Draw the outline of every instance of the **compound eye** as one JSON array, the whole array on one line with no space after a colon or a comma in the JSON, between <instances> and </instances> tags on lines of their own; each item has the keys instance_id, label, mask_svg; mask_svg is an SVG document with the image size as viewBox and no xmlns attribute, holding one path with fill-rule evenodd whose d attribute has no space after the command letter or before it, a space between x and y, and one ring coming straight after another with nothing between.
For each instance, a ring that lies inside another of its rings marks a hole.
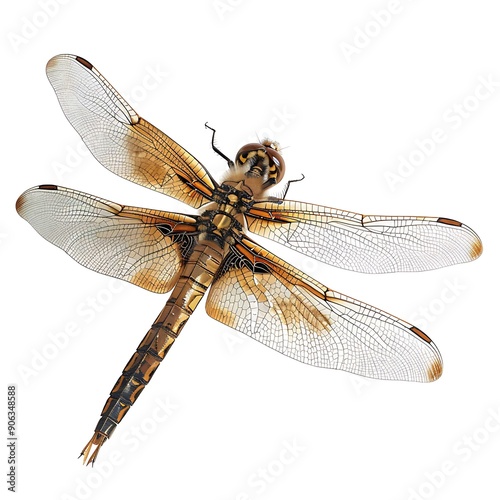
<instances>
[{"instance_id":1,"label":"compound eye","mask_svg":"<svg viewBox=\"0 0 500 500\"><path fill-rule=\"evenodd\" d=\"M249 158L251 158L257 154L257 151L264 151L265 147L261 144L257 143L251 143L241 147L236 156L235 163L239 166L244 165Z\"/></svg>"},{"instance_id":2,"label":"compound eye","mask_svg":"<svg viewBox=\"0 0 500 500\"><path fill-rule=\"evenodd\" d=\"M273 147L267 146L266 151L268 155L272 161L272 165L270 165L270 169L269 176L275 179L274 183L277 184L283 179L285 172L285 163L280 153Z\"/></svg>"}]
</instances>

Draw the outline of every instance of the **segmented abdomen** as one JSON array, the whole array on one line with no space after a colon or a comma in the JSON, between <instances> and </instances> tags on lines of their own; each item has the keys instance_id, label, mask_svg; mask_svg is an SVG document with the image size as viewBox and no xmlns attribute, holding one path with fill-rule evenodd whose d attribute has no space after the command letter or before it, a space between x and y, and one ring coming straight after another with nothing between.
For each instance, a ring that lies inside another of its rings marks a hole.
<instances>
[{"instance_id":1,"label":"segmented abdomen","mask_svg":"<svg viewBox=\"0 0 500 500\"><path fill-rule=\"evenodd\" d=\"M85 463L94 462L100 447L111 435L152 377L161 362L180 333L184 325L198 304L211 283L223 257L222 250L216 245L208 242L203 244L198 244L185 264L181 275L169 299L150 329L125 367L121 375L112 389L104 407L92 438L82 452ZM93 445L97 447L89 457Z\"/></svg>"}]
</instances>

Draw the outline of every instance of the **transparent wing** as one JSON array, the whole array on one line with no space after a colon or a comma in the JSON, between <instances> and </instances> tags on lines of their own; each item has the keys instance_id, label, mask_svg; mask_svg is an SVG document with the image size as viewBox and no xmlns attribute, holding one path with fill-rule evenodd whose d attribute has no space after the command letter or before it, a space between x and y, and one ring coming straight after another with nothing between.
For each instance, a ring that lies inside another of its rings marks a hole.
<instances>
[{"instance_id":1,"label":"transparent wing","mask_svg":"<svg viewBox=\"0 0 500 500\"><path fill-rule=\"evenodd\" d=\"M268 238L318 260L345 269L367 273L380 273L429 270L474 260L482 253L481 241L475 232L465 225L452 219L435 217L389 216L364 215L296 201L281 200L280 202L257 202L247 213L248 229L254 233Z\"/></svg>"},{"instance_id":2,"label":"transparent wing","mask_svg":"<svg viewBox=\"0 0 500 500\"><path fill-rule=\"evenodd\" d=\"M175 198L197 208L211 200L211 196L216 183L202 165L190 154L172 139L138 115L131 107L93 66L83 58L72 55L57 55L47 63L47 73L49 80L55 91L63 111L69 121L80 135L91 152L102 165L119 176L146 187Z\"/></svg>"},{"instance_id":3,"label":"transparent wing","mask_svg":"<svg viewBox=\"0 0 500 500\"><path fill-rule=\"evenodd\" d=\"M264 249L248 238L243 236L234 246L223 262L209 293L206 305L207 312L213 318L244 333L281 353L305 363L321 367L338 369L373 378L424 382L436 380L442 372L442 361L439 351L429 337L416 327L380 310L329 289Z\"/></svg>"},{"instance_id":4,"label":"transparent wing","mask_svg":"<svg viewBox=\"0 0 500 500\"><path fill-rule=\"evenodd\" d=\"M62 249L76 261L86 267L100 273L124 280L154 292L165 293L173 287L184 263L184 256L187 249L195 243L196 219L187 215L124 206L90 195L69 189L52 185L42 185L28 190L19 197L16 206L18 213L31 224L38 233L50 242Z\"/></svg>"}]
</instances>

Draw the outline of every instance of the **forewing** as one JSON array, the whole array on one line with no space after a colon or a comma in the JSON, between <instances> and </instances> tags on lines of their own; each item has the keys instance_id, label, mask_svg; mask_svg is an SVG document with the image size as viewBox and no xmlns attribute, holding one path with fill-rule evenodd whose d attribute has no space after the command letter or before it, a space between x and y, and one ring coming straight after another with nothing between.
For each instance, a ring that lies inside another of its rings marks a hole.
<instances>
[{"instance_id":1,"label":"forewing","mask_svg":"<svg viewBox=\"0 0 500 500\"><path fill-rule=\"evenodd\" d=\"M481 241L475 232L467 226L452 219L435 217L387 216L365 215L302 202L282 200L278 202L257 202L247 213L247 224L250 231L276 241L313 258L340 268L367 273L384 273L406 271L423 271L475 260L482 252Z\"/></svg>"},{"instance_id":2,"label":"forewing","mask_svg":"<svg viewBox=\"0 0 500 500\"><path fill-rule=\"evenodd\" d=\"M416 327L380 310L329 289L264 249L248 238L243 237L234 246L223 262L209 293L206 306L208 314L215 319L246 334L272 348L302 362L321 367L338 369L373 378L425 382L437 379L442 371L442 362L440 354L432 340Z\"/></svg>"},{"instance_id":3,"label":"forewing","mask_svg":"<svg viewBox=\"0 0 500 500\"><path fill-rule=\"evenodd\" d=\"M97 272L127 281L148 290L160 293L166 292L172 288L183 266L185 254L195 242L196 219L187 215L123 206L91 195L65 188L52 185L42 185L28 190L19 197L16 206L18 213L31 224L38 233L50 242L59 247L79 263Z\"/></svg>"},{"instance_id":4,"label":"forewing","mask_svg":"<svg viewBox=\"0 0 500 500\"><path fill-rule=\"evenodd\" d=\"M47 63L47 73L49 80L55 91L63 111L69 121L80 135L91 152L102 165L119 176L151 189L175 198L197 208L211 200L211 196L216 183L202 165L190 154L172 139L138 115L132 108L91 64L84 59L73 55L57 55Z\"/></svg>"}]
</instances>

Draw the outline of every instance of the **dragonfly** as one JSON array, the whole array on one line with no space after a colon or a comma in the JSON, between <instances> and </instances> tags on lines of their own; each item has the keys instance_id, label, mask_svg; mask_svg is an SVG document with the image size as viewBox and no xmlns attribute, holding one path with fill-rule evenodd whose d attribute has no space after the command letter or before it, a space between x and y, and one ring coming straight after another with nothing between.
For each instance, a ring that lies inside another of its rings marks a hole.
<instances>
[{"instance_id":1,"label":"dragonfly","mask_svg":"<svg viewBox=\"0 0 500 500\"><path fill-rule=\"evenodd\" d=\"M173 139L139 116L94 66L82 57L64 54L53 57L46 66L47 75L65 115L95 157L104 167L125 179L184 202L198 212L185 214L123 205L68 188L47 184L25 190L16 203L17 212L42 236L85 267L157 293L171 292L170 297L112 388L92 437L81 452L84 464L94 463L100 450L147 385L198 304L208 291L205 306L208 316L292 358L311 365L340 370L377 379L424 382L437 380L442 372L442 357L434 342L421 329L397 317L331 289L270 252L249 236L250 232L282 244L305 255L337 267L363 273L386 273L430 270L474 260L482 253L482 241L471 228L453 219L442 217L368 215L285 199L290 180L282 197L272 196L269 191L283 180L286 166L278 143L269 140L243 145L233 162L215 146L213 129L212 146L229 164L224 180L218 183L204 166Z\"/></svg>"}]
</instances>

